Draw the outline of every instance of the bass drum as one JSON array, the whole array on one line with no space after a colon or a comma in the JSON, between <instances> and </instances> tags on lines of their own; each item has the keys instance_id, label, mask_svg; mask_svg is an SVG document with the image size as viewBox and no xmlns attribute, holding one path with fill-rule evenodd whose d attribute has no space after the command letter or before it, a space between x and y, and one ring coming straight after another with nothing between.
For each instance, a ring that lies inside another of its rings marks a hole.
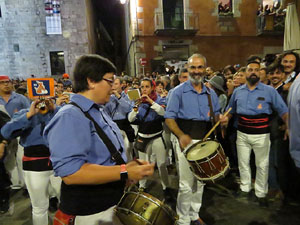
<instances>
[{"instance_id":1,"label":"bass drum","mask_svg":"<svg viewBox=\"0 0 300 225\"><path fill-rule=\"evenodd\" d=\"M214 182L219 179L225 177L225 176L229 170L229 161L225 154L223 149L220 143L212 140L206 141L199 141L195 143L185 151L185 155L192 171L196 178L201 181Z\"/></svg>"},{"instance_id":2,"label":"bass drum","mask_svg":"<svg viewBox=\"0 0 300 225\"><path fill-rule=\"evenodd\" d=\"M121 222L125 225L174 225L178 219L178 217L174 211L170 207L166 205L162 202L149 194L144 192L139 192L129 191L125 192L123 196L115 209L117 215Z\"/></svg>"}]
</instances>

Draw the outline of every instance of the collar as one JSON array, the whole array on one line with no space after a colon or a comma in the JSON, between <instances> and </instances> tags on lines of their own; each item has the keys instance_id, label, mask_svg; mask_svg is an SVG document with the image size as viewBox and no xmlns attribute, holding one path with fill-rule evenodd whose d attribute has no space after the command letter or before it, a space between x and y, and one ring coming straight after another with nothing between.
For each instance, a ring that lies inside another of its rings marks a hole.
<instances>
[{"instance_id":1,"label":"collar","mask_svg":"<svg viewBox=\"0 0 300 225\"><path fill-rule=\"evenodd\" d=\"M258 90L264 90L263 84L259 81L255 88L253 90L257 89ZM247 84L245 84L241 86L240 89L246 89L250 91L250 90Z\"/></svg>"},{"instance_id":2,"label":"collar","mask_svg":"<svg viewBox=\"0 0 300 225\"><path fill-rule=\"evenodd\" d=\"M99 107L96 103L82 95L78 94L73 94L75 95L71 96L71 101L75 102L75 103L79 105L81 109L85 112L89 111L90 109L94 107L98 109L99 109Z\"/></svg>"},{"instance_id":3,"label":"collar","mask_svg":"<svg viewBox=\"0 0 300 225\"><path fill-rule=\"evenodd\" d=\"M198 93L194 88L192 85L191 81L189 80L183 83L184 88L183 86L183 92L185 93L191 91ZM200 94L204 94L205 93L210 94L210 92L208 88L203 84L202 85L202 90Z\"/></svg>"}]
</instances>

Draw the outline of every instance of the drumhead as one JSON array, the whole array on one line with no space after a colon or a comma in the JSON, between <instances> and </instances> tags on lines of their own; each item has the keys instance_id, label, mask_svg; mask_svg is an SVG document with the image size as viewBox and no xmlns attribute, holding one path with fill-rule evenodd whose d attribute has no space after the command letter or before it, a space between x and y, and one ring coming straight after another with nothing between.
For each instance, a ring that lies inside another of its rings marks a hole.
<instances>
[{"instance_id":1,"label":"drumhead","mask_svg":"<svg viewBox=\"0 0 300 225\"><path fill-rule=\"evenodd\" d=\"M215 141L207 141L203 142L200 142L195 146L189 150L188 149L187 156L187 160L194 161L196 161L204 158L210 155L219 147L219 143Z\"/></svg>"}]
</instances>

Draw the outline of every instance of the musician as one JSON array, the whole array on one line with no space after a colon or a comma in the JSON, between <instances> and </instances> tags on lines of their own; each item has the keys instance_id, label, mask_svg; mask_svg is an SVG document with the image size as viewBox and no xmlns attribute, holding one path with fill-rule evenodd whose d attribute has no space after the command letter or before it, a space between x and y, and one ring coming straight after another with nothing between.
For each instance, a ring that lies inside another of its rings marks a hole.
<instances>
[{"instance_id":1,"label":"musician","mask_svg":"<svg viewBox=\"0 0 300 225\"><path fill-rule=\"evenodd\" d=\"M141 160L139 162L143 165L139 165L135 160L126 164L126 154L124 148L123 139L119 129L108 114L104 111L104 104L108 102L110 98L111 90L114 80L115 67L109 60L97 55L84 55L78 59L75 66L74 73L74 82L75 94L71 96L71 104L64 106L56 115L45 128L44 137L48 142L51 154L51 159L56 176L60 176L63 180L61 188L61 203L54 219L54 224L68 224L75 219L75 225L122 224L113 212L113 208L119 201L123 193L125 182L129 180L137 181L145 177L153 174L154 165Z\"/></svg>"},{"instance_id":2,"label":"musician","mask_svg":"<svg viewBox=\"0 0 300 225\"><path fill-rule=\"evenodd\" d=\"M135 108L129 113L128 118L130 122L135 122L138 126L138 135L136 139L135 147L138 151L139 156L141 159L148 160L150 155L151 161L156 161L161 181L165 196L169 201L170 194L170 190L168 187L169 184L168 179L168 171L166 165L167 153L165 144L162 135L163 129L162 124L163 120L163 116L165 112L164 105L165 107L165 98L161 98L155 91L154 83L149 78L145 78L141 80L141 93L142 91L141 104L136 108ZM140 180L140 187L146 189L146 179Z\"/></svg>"},{"instance_id":3,"label":"musician","mask_svg":"<svg viewBox=\"0 0 300 225\"><path fill-rule=\"evenodd\" d=\"M133 107L134 103L134 102L129 100L128 96L122 90L122 80L120 77L116 77L113 84L112 89L112 94L110 98L110 101L105 105L105 109L107 113L111 116L112 120L117 124L122 133L122 134L124 141L126 151L126 155L128 160L132 160L133 158L133 145L135 137L135 132L133 128L131 126L127 118L128 113L130 112Z\"/></svg>"},{"instance_id":4,"label":"musician","mask_svg":"<svg viewBox=\"0 0 300 225\"><path fill-rule=\"evenodd\" d=\"M212 126L210 120L210 109L208 97L210 96L212 104L212 109L217 119L220 113L220 108L217 95L213 90L208 88L202 83L205 76L206 58L200 54L193 54L188 60L189 81L184 82L175 88L169 100L165 115L166 123L172 132L177 136L178 140L176 148L179 179L179 190L177 200L177 213L179 217L178 225L204 225L205 223L199 217L199 212L202 202L202 196L204 187L204 183L196 180L190 169L190 167L182 151L187 145L191 143L192 139L197 140L202 139Z\"/></svg>"},{"instance_id":5,"label":"musician","mask_svg":"<svg viewBox=\"0 0 300 225\"><path fill-rule=\"evenodd\" d=\"M235 113L238 117L237 146L239 170L241 179L240 190L236 195L243 197L249 196L251 189L251 181L250 158L251 150L253 149L255 156L256 167L255 194L261 207L267 207L268 203L266 196L268 189L268 170L269 162L270 140L269 118L272 113L273 109L275 109L286 124L287 116L287 106L275 89L259 82L260 63L253 61L248 63L246 70L246 84L239 87L234 91L230 100L228 107L232 107L232 111L228 116L229 120Z\"/></svg>"},{"instance_id":6,"label":"musician","mask_svg":"<svg viewBox=\"0 0 300 225\"><path fill-rule=\"evenodd\" d=\"M52 100L46 100L46 105L49 111L45 114L41 114L39 109L37 107L40 101L35 99L32 103L29 109L24 109L14 114L12 120L5 124L1 129L1 134L6 140L10 140L19 136L20 136L20 144L24 147L23 168L25 183L30 197L32 208L32 215L33 225L48 225L48 214L49 202L48 187L50 182L55 191L55 195L59 197L61 179L54 176L52 167L49 161L50 152L42 136L43 130L45 126L58 110L53 103Z\"/></svg>"}]
</instances>

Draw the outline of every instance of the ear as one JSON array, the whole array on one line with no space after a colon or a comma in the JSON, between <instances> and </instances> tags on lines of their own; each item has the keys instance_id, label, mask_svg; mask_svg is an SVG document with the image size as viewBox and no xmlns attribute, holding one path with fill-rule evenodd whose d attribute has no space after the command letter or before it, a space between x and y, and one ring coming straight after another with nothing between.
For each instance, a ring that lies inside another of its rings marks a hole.
<instances>
[{"instance_id":1,"label":"ear","mask_svg":"<svg viewBox=\"0 0 300 225\"><path fill-rule=\"evenodd\" d=\"M88 78L87 77L87 81L89 89L91 90L95 88L95 82L91 80Z\"/></svg>"}]
</instances>

